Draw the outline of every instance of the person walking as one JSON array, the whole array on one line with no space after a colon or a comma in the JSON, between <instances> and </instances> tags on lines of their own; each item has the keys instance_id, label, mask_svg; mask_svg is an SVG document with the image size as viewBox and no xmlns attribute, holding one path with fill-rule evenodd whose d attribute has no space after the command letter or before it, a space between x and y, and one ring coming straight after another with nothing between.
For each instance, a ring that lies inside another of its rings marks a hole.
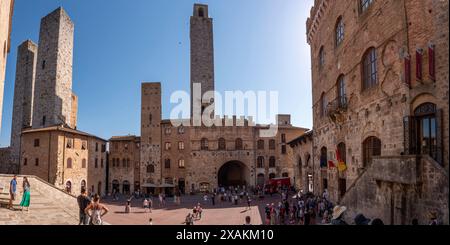
<instances>
[{"instance_id":1,"label":"person walking","mask_svg":"<svg viewBox=\"0 0 450 245\"><path fill-rule=\"evenodd\" d=\"M248 194L247 196L247 206L248 210L251 210L251 205L252 201L250 196Z\"/></svg>"},{"instance_id":2,"label":"person walking","mask_svg":"<svg viewBox=\"0 0 450 245\"><path fill-rule=\"evenodd\" d=\"M100 203L100 197L98 194L94 195L93 202L88 205L85 210L85 214L89 216L90 220L90 225L102 225L103 223L103 216L104 216L109 212L108 208L104 205ZM92 213L89 212L92 211Z\"/></svg>"},{"instance_id":3,"label":"person walking","mask_svg":"<svg viewBox=\"0 0 450 245\"><path fill-rule=\"evenodd\" d=\"M14 175L12 180L10 182L10 186L9 191L10 197L8 207L8 209L13 209L13 202L15 201L17 188L17 177L18 176Z\"/></svg>"},{"instance_id":4,"label":"person walking","mask_svg":"<svg viewBox=\"0 0 450 245\"><path fill-rule=\"evenodd\" d=\"M91 202L91 201L87 195L86 189L82 188L81 193L77 198L77 200L79 208L79 225L88 225L89 223L89 216L85 213L85 209L88 207Z\"/></svg>"},{"instance_id":5,"label":"person walking","mask_svg":"<svg viewBox=\"0 0 450 245\"><path fill-rule=\"evenodd\" d=\"M24 208L27 208L27 212L29 211L30 201L30 187L31 187L29 182L26 176L25 178L24 176L23 181L23 194L22 199L20 204L21 210L22 212Z\"/></svg>"},{"instance_id":6,"label":"person walking","mask_svg":"<svg viewBox=\"0 0 450 245\"><path fill-rule=\"evenodd\" d=\"M149 203L148 199L144 199L143 206L143 207L145 211L145 213L148 213L149 211Z\"/></svg>"}]
</instances>

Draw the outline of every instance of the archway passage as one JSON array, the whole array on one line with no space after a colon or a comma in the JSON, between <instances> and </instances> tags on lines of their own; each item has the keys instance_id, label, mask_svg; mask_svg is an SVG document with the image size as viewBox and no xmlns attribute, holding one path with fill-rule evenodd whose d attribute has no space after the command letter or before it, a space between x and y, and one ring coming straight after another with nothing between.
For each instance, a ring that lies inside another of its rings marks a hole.
<instances>
[{"instance_id":1,"label":"archway passage","mask_svg":"<svg viewBox=\"0 0 450 245\"><path fill-rule=\"evenodd\" d=\"M245 164L241 162L237 161L232 161L223 165L220 169L218 175L218 182L219 186L223 187L238 186L246 186L249 184L248 179L248 170Z\"/></svg>"}]
</instances>

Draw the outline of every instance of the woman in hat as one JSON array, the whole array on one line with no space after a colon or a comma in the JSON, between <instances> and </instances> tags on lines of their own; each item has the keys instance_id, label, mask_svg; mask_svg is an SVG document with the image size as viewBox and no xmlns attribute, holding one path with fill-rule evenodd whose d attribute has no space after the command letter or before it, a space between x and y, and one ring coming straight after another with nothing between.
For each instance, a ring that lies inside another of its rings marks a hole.
<instances>
[{"instance_id":1,"label":"woman in hat","mask_svg":"<svg viewBox=\"0 0 450 245\"><path fill-rule=\"evenodd\" d=\"M345 206L336 206L333 211L333 214L331 224L334 225L348 225L344 220L344 216L347 209Z\"/></svg>"},{"instance_id":2,"label":"woman in hat","mask_svg":"<svg viewBox=\"0 0 450 245\"><path fill-rule=\"evenodd\" d=\"M438 225L437 213L434 211L433 211L429 213L430 223L430 225Z\"/></svg>"}]
</instances>

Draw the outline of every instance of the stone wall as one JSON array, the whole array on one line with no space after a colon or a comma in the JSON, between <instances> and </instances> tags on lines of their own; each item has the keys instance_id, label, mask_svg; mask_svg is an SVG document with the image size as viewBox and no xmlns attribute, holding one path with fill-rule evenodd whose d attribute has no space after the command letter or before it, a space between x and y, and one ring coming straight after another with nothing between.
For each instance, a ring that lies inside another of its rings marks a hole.
<instances>
[{"instance_id":1,"label":"stone wall","mask_svg":"<svg viewBox=\"0 0 450 245\"><path fill-rule=\"evenodd\" d=\"M140 180L139 171L135 172L140 169L140 141L138 137L134 136L128 136L124 137L115 137L109 140L109 144L110 148L109 155L109 190L113 192L113 182L115 181L119 182L118 191L123 194L123 187L125 181L129 183L130 187L129 191L131 192L135 191L135 184L137 181L140 185Z\"/></svg>"},{"instance_id":2,"label":"stone wall","mask_svg":"<svg viewBox=\"0 0 450 245\"><path fill-rule=\"evenodd\" d=\"M427 156L423 157L412 156L392 157L376 157L372 164L357 180L355 184L350 187L346 195L339 203L348 207L348 211L346 217L347 221L352 223L354 218L358 213L362 213L367 217L372 219L379 218L386 224L399 225L407 225L412 223L412 219L417 218L420 224L426 224L429 220L428 215L430 211L436 211L441 221L445 224L449 225L448 214L448 176L443 168L433 160Z\"/></svg>"}]
</instances>

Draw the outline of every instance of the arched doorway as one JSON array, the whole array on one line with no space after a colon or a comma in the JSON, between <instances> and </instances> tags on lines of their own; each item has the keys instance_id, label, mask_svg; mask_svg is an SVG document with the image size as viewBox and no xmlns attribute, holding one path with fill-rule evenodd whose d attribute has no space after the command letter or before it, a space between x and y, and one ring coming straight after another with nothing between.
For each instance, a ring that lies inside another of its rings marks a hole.
<instances>
[{"instance_id":1,"label":"arched doorway","mask_svg":"<svg viewBox=\"0 0 450 245\"><path fill-rule=\"evenodd\" d=\"M130 182L128 181L124 181L123 184L123 194L128 195L130 194Z\"/></svg>"},{"instance_id":2,"label":"arched doorway","mask_svg":"<svg viewBox=\"0 0 450 245\"><path fill-rule=\"evenodd\" d=\"M257 179L257 185L262 188L263 186L264 188L265 180L265 175L263 174L258 174Z\"/></svg>"},{"instance_id":3,"label":"arched doorway","mask_svg":"<svg viewBox=\"0 0 450 245\"><path fill-rule=\"evenodd\" d=\"M231 161L226 163L220 168L220 169L218 173L218 182L219 186L225 187L236 186L247 186L248 183L249 185L249 173L248 169L245 164L239 161Z\"/></svg>"},{"instance_id":4,"label":"arched doorway","mask_svg":"<svg viewBox=\"0 0 450 245\"><path fill-rule=\"evenodd\" d=\"M113 193L119 193L120 189L120 184L118 180L113 180L112 183L112 187Z\"/></svg>"},{"instance_id":5,"label":"arched doorway","mask_svg":"<svg viewBox=\"0 0 450 245\"><path fill-rule=\"evenodd\" d=\"M276 178L276 174L274 173L270 173L269 175L269 179L273 179Z\"/></svg>"},{"instance_id":6,"label":"arched doorway","mask_svg":"<svg viewBox=\"0 0 450 245\"><path fill-rule=\"evenodd\" d=\"M186 186L186 184L185 179L181 178L179 179L178 180L178 187L179 191L183 194L185 194Z\"/></svg>"}]
</instances>

